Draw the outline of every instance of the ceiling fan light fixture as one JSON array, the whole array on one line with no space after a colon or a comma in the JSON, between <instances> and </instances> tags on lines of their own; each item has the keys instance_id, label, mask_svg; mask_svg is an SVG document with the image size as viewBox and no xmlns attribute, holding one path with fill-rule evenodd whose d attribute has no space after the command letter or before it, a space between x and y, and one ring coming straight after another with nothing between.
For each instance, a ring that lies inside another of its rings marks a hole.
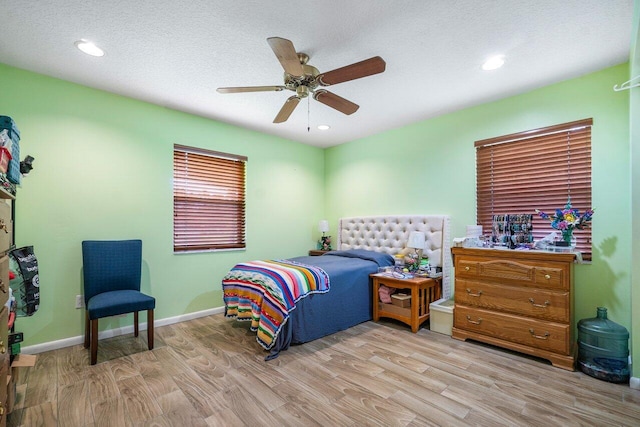
<instances>
[{"instance_id":1,"label":"ceiling fan light fixture","mask_svg":"<svg viewBox=\"0 0 640 427\"><path fill-rule=\"evenodd\" d=\"M76 47L84 53L93 56L97 57L101 57L105 55L104 51L93 43L87 40L81 39L74 43Z\"/></svg>"},{"instance_id":2,"label":"ceiling fan light fixture","mask_svg":"<svg viewBox=\"0 0 640 427\"><path fill-rule=\"evenodd\" d=\"M304 98L308 97L309 93L309 89L307 86L301 85L296 88L296 90L297 96L300 98Z\"/></svg>"},{"instance_id":3,"label":"ceiling fan light fixture","mask_svg":"<svg viewBox=\"0 0 640 427\"><path fill-rule=\"evenodd\" d=\"M482 66L482 70L489 71L497 69L503 66L505 61L505 59L504 55L497 55L491 57L484 62Z\"/></svg>"},{"instance_id":4,"label":"ceiling fan light fixture","mask_svg":"<svg viewBox=\"0 0 640 427\"><path fill-rule=\"evenodd\" d=\"M325 130L329 130L330 128L330 126L325 124L321 124L323 125L319 125L318 124L317 129L324 131Z\"/></svg>"}]
</instances>

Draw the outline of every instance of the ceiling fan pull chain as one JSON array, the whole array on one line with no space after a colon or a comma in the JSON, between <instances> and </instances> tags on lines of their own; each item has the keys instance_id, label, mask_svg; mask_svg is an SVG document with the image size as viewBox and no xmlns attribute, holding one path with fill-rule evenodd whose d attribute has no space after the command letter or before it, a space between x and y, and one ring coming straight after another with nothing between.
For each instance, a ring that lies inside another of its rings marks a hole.
<instances>
[{"instance_id":1,"label":"ceiling fan pull chain","mask_svg":"<svg viewBox=\"0 0 640 427\"><path fill-rule=\"evenodd\" d=\"M310 130L310 97L307 97L308 103L308 127L307 129L309 134Z\"/></svg>"}]
</instances>

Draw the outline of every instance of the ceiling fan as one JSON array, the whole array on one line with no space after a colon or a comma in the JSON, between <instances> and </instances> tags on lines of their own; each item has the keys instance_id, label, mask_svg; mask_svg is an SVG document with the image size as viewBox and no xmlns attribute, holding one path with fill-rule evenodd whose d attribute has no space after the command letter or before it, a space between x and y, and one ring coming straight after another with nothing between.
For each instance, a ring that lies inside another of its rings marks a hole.
<instances>
[{"instance_id":1,"label":"ceiling fan","mask_svg":"<svg viewBox=\"0 0 640 427\"><path fill-rule=\"evenodd\" d=\"M282 123L288 119L302 98L306 98L312 93L314 99L347 115L353 114L360 106L350 101L324 89L324 87L380 73L385 71L386 63L381 57L377 56L321 74L315 67L307 64L309 56L304 53L296 52L293 43L289 40L278 37L269 37L267 41L284 69L284 85L270 86L230 87L221 87L216 90L220 93L232 93L291 90L297 93L288 98L272 123Z\"/></svg>"}]
</instances>

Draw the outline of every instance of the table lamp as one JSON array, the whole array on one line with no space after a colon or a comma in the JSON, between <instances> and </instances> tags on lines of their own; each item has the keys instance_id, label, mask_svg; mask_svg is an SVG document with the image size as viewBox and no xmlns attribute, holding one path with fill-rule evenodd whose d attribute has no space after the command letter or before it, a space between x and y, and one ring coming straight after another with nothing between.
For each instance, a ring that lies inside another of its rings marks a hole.
<instances>
[{"instance_id":1,"label":"table lamp","mask_svg":"<svg viewBox=\"0 0 640 427\"><path fill-rule=\"evenodd\" d=\"M426 239L424 232L412 231L409 236L409 241L408 239L407 247L415 249L418 259L422 258L422 253L424 249Z\"/></svg>"},{"instance_id":2,"label":"table lamp","mask_svg":"<svg viewBox=\"0 0 640 427\"><path fill-rule=\"evenodd\" d=\"M322 232L324 238L325 233L329 231L329 224L327 220L320 220L318 226L318 231Z\"/></svg>"}]
</instances>

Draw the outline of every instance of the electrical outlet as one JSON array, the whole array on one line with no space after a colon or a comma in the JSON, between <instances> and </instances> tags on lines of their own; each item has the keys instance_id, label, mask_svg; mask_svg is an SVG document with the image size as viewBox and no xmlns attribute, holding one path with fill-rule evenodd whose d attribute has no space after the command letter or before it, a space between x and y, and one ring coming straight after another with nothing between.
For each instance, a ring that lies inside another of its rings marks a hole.
<instances>
[{"instance_id":1,"label":"electrical outlet","mask_svg":"<svg viewBox=\"0 0 640 427\"><path fill-rule=\"evenodd\" d=\"M75 307L76 309L80 309L84 307L83 295L76 295L75 303Z\"/></svg>"}]
</instances>

